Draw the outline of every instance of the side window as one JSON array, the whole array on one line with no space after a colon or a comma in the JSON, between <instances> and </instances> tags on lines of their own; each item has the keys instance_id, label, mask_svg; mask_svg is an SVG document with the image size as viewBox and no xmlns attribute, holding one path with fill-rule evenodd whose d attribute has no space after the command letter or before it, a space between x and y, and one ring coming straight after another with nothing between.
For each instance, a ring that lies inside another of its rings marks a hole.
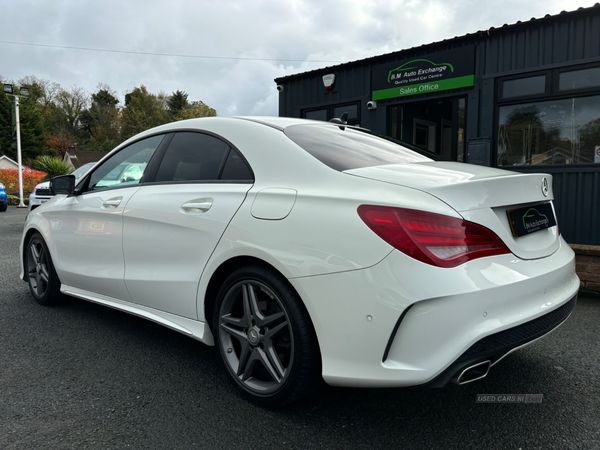
<instances>
[{"instance_id":1,"label":"side window","mask_svg":"<svg viewBox=\"0 0 600 450\"><path fill-rule=\"evenodd\" d=\"M165 135L160 135L144 139L133 144L121 150L106 161L92 173L89 181L87 191L93 191L131 185L139 184L148 163Z\"/></svg>"},{"instance_id":2,"label":"side window","mask_svg":"<svg viewBox=\"0 0 600 450\"><path fill-rule=\"evenodd\" d=\"M204 134L189 132L180 132L175 135L166 151L157 173L155 182L174 181L204 181L217 180L225 157L229 150L229 145L214 137Z\"/></svg>"},{"instance_id":3,"label":"side window","mask_svg":"<svg viewBox=\"0 0 600 450\"><path fill-rule=\"evenodd\" d=\"M221 177L222 180L253 180L253 176L252 172L246 163L237 151L233 149L231 149L224 167Z\"/></svg>"}]
</instances>

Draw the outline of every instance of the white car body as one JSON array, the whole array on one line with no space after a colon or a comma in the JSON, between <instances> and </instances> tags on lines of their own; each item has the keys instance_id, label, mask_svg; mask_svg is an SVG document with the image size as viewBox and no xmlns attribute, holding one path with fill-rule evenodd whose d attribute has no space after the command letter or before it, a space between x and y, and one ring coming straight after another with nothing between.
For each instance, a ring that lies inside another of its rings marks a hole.
<instances>
[{"instance_id":1,"label":"white car body","mask_svg":"<svg viewBox=\"0 0 600 450\"><path fill-rule=\"evenodd\" d=\"M29 211L36 208L45 203L53 197L50 191L50 181L45 181L47 182L42 182L36 185L34 189L30 195L28 205Z\"/></svg>"},{"instance_id":2,"label":"white car body","mask_svg":"<svg viewBox=\"0 0 600 450\"><path fill-rule=\"evenodd\" d=\"M254 183L200 183L135 185L70 196L58 195L28 216L21 245L21 255L33 230L45 238L61 284L61 292L150 319L212 346L215 342L209 312L211 281L224 265L244 259L260 260L284 276L302 299L316 332L322 363L322 377L330 385L364 387L391 387L444 384L465 368L469 358L461 356L484 338L525 325L550 313L563 314L556 326L571 312L579 286L572 249L561 238L556 226L515 239L506 214L507 209L552 201L551 176L543 174L523 174L454 162L421 162L360 168L339 172L319 162L282 133L284 127L317 122L280 118L210 118L178 122L147 131L134 139L192 128L223 137L242 153L254 173ZM432 266L405 255L367 228L356 210L364 204L407 208L467 220L492 230L511 251L506 254L477 258L451 268ZM132 139L110 153L104 161L129 144ZM550 182L549 191L543 192L544 179Z\"/></svg>"}]
</instances>

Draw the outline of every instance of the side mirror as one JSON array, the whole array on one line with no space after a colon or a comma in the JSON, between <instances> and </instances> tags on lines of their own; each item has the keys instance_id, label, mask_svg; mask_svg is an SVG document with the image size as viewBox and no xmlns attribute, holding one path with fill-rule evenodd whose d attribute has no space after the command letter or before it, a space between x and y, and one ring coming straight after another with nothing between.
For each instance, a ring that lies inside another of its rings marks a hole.
<instances>
[{"instance_id":1,"label":"side mirror","mask_svg":"<svg viewBox=\"0 0 600 450\"><path fill-rule=\"evenodd\" d=\"M66 175L53 178L50 182L50 189L53 194L65 194L70 197L74 192L76 177L73 175Z\"/></svg>"}]
</instances>

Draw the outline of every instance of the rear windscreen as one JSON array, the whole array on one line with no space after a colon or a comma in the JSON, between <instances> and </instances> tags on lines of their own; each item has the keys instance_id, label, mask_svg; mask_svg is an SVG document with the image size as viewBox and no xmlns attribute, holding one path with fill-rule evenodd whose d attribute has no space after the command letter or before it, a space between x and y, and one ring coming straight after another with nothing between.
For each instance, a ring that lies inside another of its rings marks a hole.
<instances>
[{"instance_id":1,"label":"rear windscreen","mask_svg":"<svg viewBox=\"0 0 600 450\"><path fill-rule=\"evenodd\" d=\"M433 154L427 156L419 151L407 148L398 141L383 136L377 135L367 130L330 124L312 125L295 125L284 128L284 132L291 140L320 161L335 170L342 171L366 167L393 164L401 164L433 161L437 159Z\"/></svg>"}]
</instances>

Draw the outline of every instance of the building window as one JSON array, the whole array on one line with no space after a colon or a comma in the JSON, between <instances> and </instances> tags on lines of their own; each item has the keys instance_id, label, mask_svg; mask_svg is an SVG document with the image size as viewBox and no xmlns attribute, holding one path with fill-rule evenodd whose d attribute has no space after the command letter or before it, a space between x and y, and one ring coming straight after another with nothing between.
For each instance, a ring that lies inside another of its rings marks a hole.
<instances>
[{"instance_id":1,"label":"building window","mask_svg":"<svg viewBox=\"0 0 600 450\"><path fill-rule=\"evenodd\" d=\"M594 67L585 69L572 71L566 71L559 74L559 91L600 87L600 67Z\"/></svg>"},{"instance_id":2,"label":"building window","mask_svg":"<svg viewBox=\"0 0 600 450\"><path fill-rule=\"evenodd\" d=\"M340 118L344 113L348 113L347 120L357 120L359 116L358 112L358 108L357 104L348 105L336 107L333 108L333 117Z\"/></svg>"},{"instance_id":3,"label":"building window","mask_svg":"<svg viewBox=\"0 0 600 450\"><path fill-rule=\"evenodd\" d=\"M318 109L302 110L302 117L307 119L316 120L327 121L333 118L340 118L343 113L347 112L348 116L346 120L349 125L355 125L360 126L360 102L355 102L339 105L332 105Z\"/></svg>"},{"instance_id":4,"label":"building window","mask_svg":"<svg viewBox=\"0 0 600 450\"><path fill-rule=\"evenodd\" d=\"M328 119L327 109L321 109L319 110L307 111L304 116L306 119L315 120L327 121Z\"/></svg>"},{"instance_id":5,"label":"building window","mask_svg":"<svg viewBox=\"0 0 600 450\"><path fill-rule=\"evenodd\" d=\"M504 99L544 94L546 91L546 75L538 75L538 76L519 78L518 79L506 80L502 82L502 93L501 98Z\"/></svg>"},{"instance_id":6,"label":"building window","mask_svg":"<svg viewBox=\"0 0 600 450\"><path fill-rule=\"evenodd\" d=\"M600 146L600 95L556 99L515 105L501 106L499 110L499 127L497 164L502 166L565 164L585 164L600 162L595 156L596 148Z\"/></svg>"},{"instance_id":7,"label":"building window","mask_svg":"<svg viewBox=\"0 0 600 450\"><path fill-rule=\"evenodd\" d=\"M498 80L497 165L506 167L524 165L593 164L600 164L600 69L597 64L574 67L564 67L530 75L512 76Z\"/></svg>"}]
</instances>

